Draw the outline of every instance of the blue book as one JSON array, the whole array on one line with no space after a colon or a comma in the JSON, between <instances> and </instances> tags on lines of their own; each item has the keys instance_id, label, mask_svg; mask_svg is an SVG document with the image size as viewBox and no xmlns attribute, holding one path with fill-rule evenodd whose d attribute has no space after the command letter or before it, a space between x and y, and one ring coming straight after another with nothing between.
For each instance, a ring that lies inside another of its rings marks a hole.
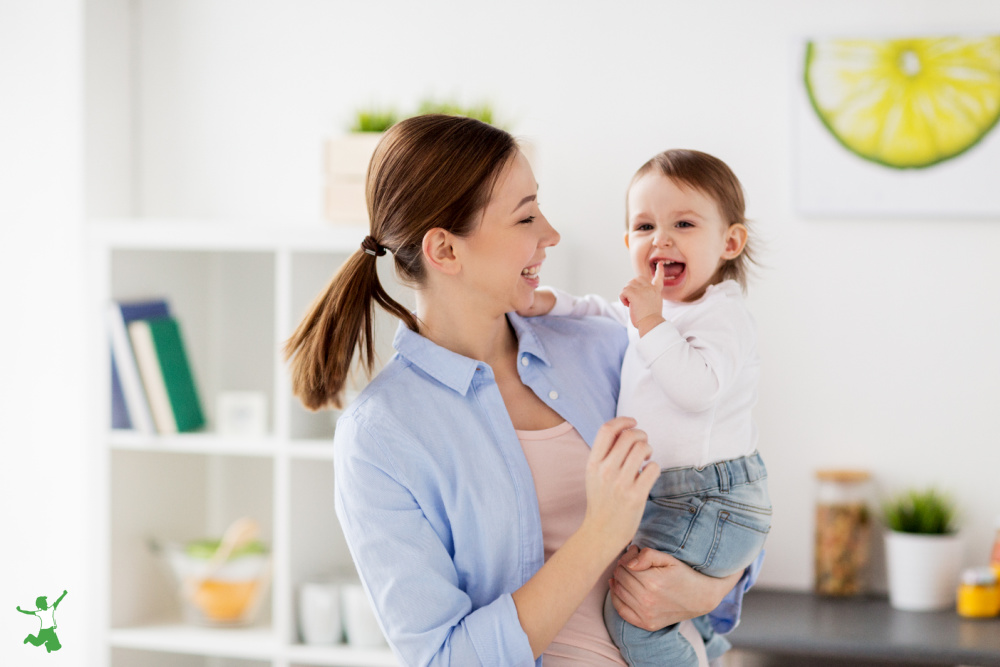
<instances>
[{"instance_id":1,"label":"blue book","mask_svg":"<svg viewBox=\"0 0 1000 667\"><path fill-rule=\"evenodd\" d=\"M132 425L124 395L113 351L112 350L111 363L112 376L111 379L111 389L112 429L131 429Z\"/></svg>"},{"instance_id":2,"label":"blue book","mask_svg":"<svg viewBox=\"0 0 1000 667\"><path fill-rule=\"evenodd\" d=\"M131 428L140 432L152 434L155 429L148 402L139 373L127 328L131 322L149 319L161 319L170 317L170 307L163 297L138 301L112 302L108 309L108 321L112 350L112 409L111 422L113 428ZM116 392L120 392L120 399L116 397Z\"/></svg>"}]
</instances>

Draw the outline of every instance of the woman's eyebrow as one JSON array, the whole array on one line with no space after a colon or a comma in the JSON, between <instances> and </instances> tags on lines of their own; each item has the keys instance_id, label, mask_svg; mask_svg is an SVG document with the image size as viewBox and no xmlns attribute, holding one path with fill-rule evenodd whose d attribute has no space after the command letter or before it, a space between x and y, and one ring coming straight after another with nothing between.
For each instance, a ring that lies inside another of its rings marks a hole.
<instances>
[{"instance_id":1,"label":"woman's eyebrow","mask_svg":"<svg viewBox=\"0 0 1000 667\"><path fill-rule=\"evenodd\" d=\"M530 195L522 199L513 210L512 213L517 211L520 207L529 202L536 200L537 195Z\"/></svg>"}]
</instances>

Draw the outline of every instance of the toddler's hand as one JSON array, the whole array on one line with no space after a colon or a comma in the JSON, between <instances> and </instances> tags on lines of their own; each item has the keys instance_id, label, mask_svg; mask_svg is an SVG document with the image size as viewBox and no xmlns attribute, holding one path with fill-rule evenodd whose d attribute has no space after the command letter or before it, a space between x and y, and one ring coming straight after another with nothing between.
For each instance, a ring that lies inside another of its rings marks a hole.
<instances>
[{"instance_id":1,"label":"toddler's hand","mask_svg":"<svg viewBox=\"0 0 1000 667\"><path fill-rule=\"evenodd\" d=\"M641 336L664 321L662 314L662 302L661 289L664 278L662 262L657 264L652 281L647 281L639 277L634 278L625 286L620 295L621 302L628 308L631 322L638 329Z\"/></svg>"},{"instance_id":2,"label":"toddler's hand","mask_svg":"<svg viewBox=\"0 0 1000 667\"><path fill-rule=\"evenodd\" d=\"M534 290L534 299L532 304L529 308L516 310L517 314L523 317L531 317L545 315L549 313L555 305L556 301L555 293L542 288Z\"/></svg>"}]
</instances>

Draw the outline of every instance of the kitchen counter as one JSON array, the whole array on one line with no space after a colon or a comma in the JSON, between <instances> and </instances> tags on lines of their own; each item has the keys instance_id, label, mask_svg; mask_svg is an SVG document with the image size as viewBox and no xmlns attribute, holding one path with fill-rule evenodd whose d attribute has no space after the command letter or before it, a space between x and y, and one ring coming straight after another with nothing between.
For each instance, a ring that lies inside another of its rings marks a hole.
<instances>
[{"instance_id":1,"label":"kitchen counter","mask_svg":"<svg viewBox=\"0 0 1000 667\"><path fill-rule=\"evenodd\" d=\"M1000 667L1000 618L982 619L963 619L953 610L938 612L906 612L892 609L885 597L829 598L805 593L768 590L752 590L746 594L740 626L728 636L736 649L773 656L861 661L877 661L919 665L973 665L985 667Z\"/></svg>"}]
</instances>

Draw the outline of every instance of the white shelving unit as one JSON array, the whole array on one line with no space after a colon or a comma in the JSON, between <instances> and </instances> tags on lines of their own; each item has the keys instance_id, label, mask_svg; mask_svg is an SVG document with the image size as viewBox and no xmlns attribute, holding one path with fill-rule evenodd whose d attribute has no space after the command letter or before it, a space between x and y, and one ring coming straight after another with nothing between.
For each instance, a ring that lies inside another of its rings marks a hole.
<instances>
[{"instance_id":1,"label":"white shelving unit","mask_svg":"<svg viewBox=\"0 0 1000 667\"><path fill-rule=\"evenodd\" d=\"M368 231L362 226L315 225L283 228L247 224L143 219L92 222L88 225L94 282L92 310L101 314L108 300L165 296L179 319L208 422L206 431L167 437L109 430L110 417L93 438L103 477L95 487L101 490L97 582L106 595L97 613L104 634L99 663L119 667L142 665L388 666L397 664L390 650L358 650L343 645L324 647L301 645L297 630L295 589L303 580L353 569L333 508L332 412L309 413L292 397L287 369L279 350L310 303ZM213 629L183 624L173 581L148 541L180 541L219 534L240 515L258 520L262 539L271 546L273 561L271 591L253 628ZM222 391L257 391L268 397L269 432L250 439L215 434L215 397ZM95 403L106 416L110 413L109 349L103 329L93 339L102 341L95 353ZM386 319L379 323L379 355L388 358L395 326ZM385 282L392 285L391 262L384 262Z\"/></svg>"}]
</instances>

